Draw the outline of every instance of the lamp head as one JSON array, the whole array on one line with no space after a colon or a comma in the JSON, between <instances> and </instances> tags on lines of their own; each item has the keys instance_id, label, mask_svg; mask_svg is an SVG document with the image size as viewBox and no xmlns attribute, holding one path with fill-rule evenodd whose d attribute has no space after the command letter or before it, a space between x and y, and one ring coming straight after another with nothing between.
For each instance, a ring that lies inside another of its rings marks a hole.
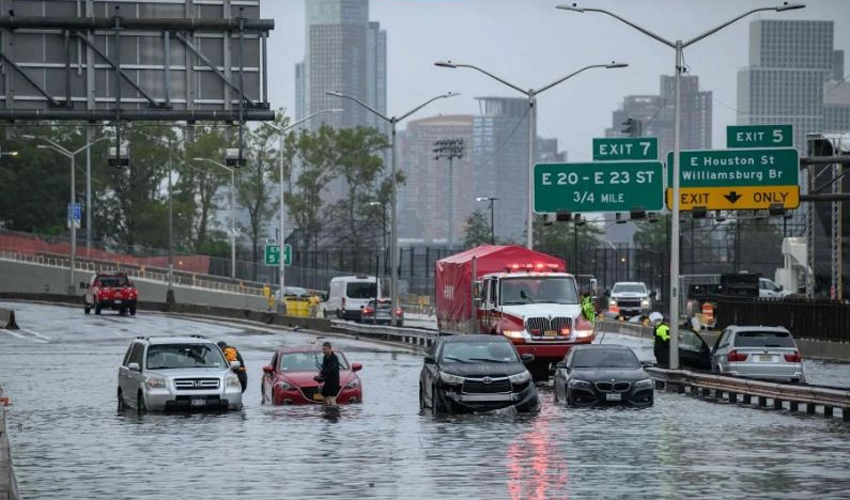
<instances>
[{"instance_id":1,"label":"lamp head","mask_svg":"<svg viewBox=\"0 0 850 500\"><path fill-rule=\"evenodd\" d=\"M208 159L199 157L195 157L191 159L194 161L208 161L206 160Z\"/></svg>"},{"instance_id":2,"label":"lamp head","mask_svg":"<svg viewBox=\"0 0 850 500\"><path fill-rule=\"evenodd\" d=\"M458 66L450 61L438 61L434 63L435 66L440 67L447 68L451 68L453 69L458 67Z\"/></svg>"},{"instance_id":3,"label":"lamp head","mask_svg":"<svg viewBox=\"0 0 850 500\"><path fill-rule=\"evenodd\" d=\"M576 3L571 4L573 5L564 4L556 6L556 9L563 10L571 11L580 13L584 13L586 11L582 8L578 7Z\"/></svg>"},{"instance_id":4,"label":"lamp head","mask_svg":"<svg viewBox=\"0 0 850 500\"><path fill-rule=\"evenodd\" d=\"M806 7L806 5L801 3L791 3L785 2L784 4L775 8L775 12L784 12L786 11L802 9Z\"/></svg>"},{"instance_id":5,"label":"lamp head","mask_svg":"<svg viewBox=\"0 0 850 500\"><path fill-rule=\"evenodd\" d=\"M628 63L624 63L612 61L612 62L606 65L604 69L611 69L624 68L629 66Z\"/></svg>"},{"instance_id":6,"label":"lamp head","mask_svg":"<svg viewBox=\"0 0 850 500\"><path fill-rule=\"evenodd\" d=\"M19 136L24 139L31 140L36 139L36 136L35 136L31 134L26 134Z\"/></svg>"},{"instance_id":7,"label":"lamp head","mask_svg":"<svg viewBox=\"0 0 850 500\"><path fill-rule=\"evenodd\" d=\"M342 92L334 91L326 91L325 94L327 95L339 97L344 97L344 94L340 93Z\"/></svg>"}]
</instances>

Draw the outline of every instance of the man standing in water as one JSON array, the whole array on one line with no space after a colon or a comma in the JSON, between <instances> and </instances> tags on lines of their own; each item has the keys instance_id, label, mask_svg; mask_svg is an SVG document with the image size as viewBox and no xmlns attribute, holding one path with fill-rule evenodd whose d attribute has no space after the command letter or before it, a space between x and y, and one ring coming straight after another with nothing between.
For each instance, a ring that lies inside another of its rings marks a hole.
<instances>
[{"instance_id":1,"label":"man standing in water","mask_svg":"<svg viewBox=\"0 0 850 500\"><path fill-rule=\"evenodd\" d=\"M336 397L340 390L340 379L339 375L340 367L338 358L333 351L332 346L330 342L323 342L322 351L324 356L320 374L313 379L319 382L323 382L321 393L324 406L333 407L337 406L336 401Z\"/></svg>"}]
</instances>

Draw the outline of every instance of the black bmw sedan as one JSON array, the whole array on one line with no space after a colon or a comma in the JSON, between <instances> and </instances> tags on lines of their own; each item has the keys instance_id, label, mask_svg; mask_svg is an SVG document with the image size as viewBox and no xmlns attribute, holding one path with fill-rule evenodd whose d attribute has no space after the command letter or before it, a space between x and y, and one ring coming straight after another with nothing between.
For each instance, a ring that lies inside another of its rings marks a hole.
<instances>
[{"instance_id":1,"label":"black bmw sedan","mask_svg":"<svg viewBox=\"0 0 850 500\"><path fill-rule=\"evenodd\" d=\"M583 345L572 348L563 361L556 364L555 385L555 401L565 401L567 406L628 405L641 407L654 405L654 382L645 371L633 351L629 347L613 345Z\"/></svg>"},{"instance_id":2,"label":"black bmw sedan","mask_svg":"<svg viewBox=\"0 0 850 500\"><path fill-rule=\"evenodd\" d=\"M424 359L424 364L420 374L419 389L420 408L432 408L434 413L452 413L490 411L514 406L520 412L536 411L539 407L539 397L531 376L524 364L534 360L530 353L521 358L509 340L501 335L457 335L439 338Z\"/></svg>"}]
</instances>

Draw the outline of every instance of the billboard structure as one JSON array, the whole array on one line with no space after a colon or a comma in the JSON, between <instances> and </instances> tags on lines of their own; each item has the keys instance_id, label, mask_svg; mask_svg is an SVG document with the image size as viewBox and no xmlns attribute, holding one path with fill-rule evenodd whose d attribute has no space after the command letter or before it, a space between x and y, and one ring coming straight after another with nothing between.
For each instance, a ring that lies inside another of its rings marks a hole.
<instances>
[{"instance_id":1,"label":"billboard structure","mask_svg":"<svg viewBox=\"0 0 850 500\"><path fill-rule=\"evenodd\" d=\"M259 19L260 0L112 0L0 0L0 66L0 121L31 120L109 122L115 123L139 120L244 122L275 119L268 102L267 69L267 39L275 21Z\"/></svg>"}]
</instances>

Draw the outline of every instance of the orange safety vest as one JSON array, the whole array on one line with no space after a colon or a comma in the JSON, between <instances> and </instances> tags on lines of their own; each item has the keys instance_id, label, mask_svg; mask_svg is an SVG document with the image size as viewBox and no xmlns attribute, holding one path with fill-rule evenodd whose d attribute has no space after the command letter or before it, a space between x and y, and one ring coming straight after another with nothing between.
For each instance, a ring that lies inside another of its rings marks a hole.
<instances>
[{"instance_id":1,"label":"orange safety vest","mask_svg":"<svg viewBox=\"0 0 850 500\"><path fill-rule=\"evenodd\" d=\"M246 367L244 365L244 361L242 361L241 357L238 352L237 349L231 346L227 346L223 351L228 362L231 363L238 360L241 364L239 371L246 371Z\"/></svg>"}]
</instances>

